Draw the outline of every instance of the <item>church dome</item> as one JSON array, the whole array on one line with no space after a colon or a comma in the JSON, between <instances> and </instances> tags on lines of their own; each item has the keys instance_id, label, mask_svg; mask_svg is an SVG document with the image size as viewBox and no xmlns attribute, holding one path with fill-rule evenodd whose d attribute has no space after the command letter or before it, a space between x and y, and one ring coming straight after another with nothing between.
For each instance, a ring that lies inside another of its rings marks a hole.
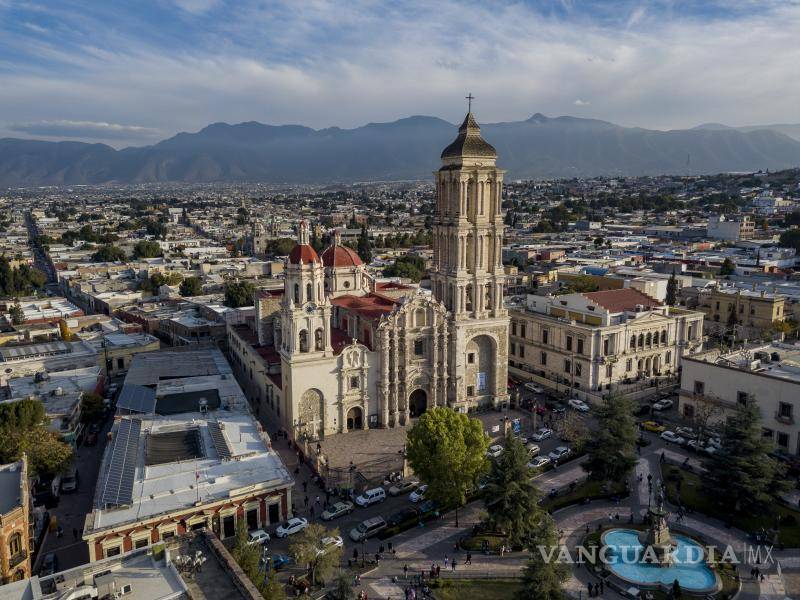
<instances>
[{"instance_id":1,"label":"church dome","mask_svg":"<svg viewBox=\"0 0 800 600\"><path fill-rule=\"evenodd\" d=\"M307 244L297 244L291 251L289 255L289 264L300 264L301 260L305 264L309 264L315 262L319 262L320 259L313 247Z\"/></svg>"},{"instance_id":2,"label":"church dome","mask_svg":"<svg viewBox=\"0 0 800 600\"><path fill-rule=\"evenodd\" d=\"M363 262L356 251L346 246L337 244L333 244L323 251L321 258L324 266L329 267L353 267L362 265Z\"/></svg>"},{"instance_id":3,"label":"church dome","mask_svg":"<svg viewBox=\"0 0 800 600\"><path fill-rule=\"evenodd\" d=\"M481 137L480 132L480 127L471 112L468 112L462 124L459 128L459 133L456 139L449 145L445 148L441 154L441 159L459 157L496 158L497 154L495 148Z\"/></svg>"}]
</instances>

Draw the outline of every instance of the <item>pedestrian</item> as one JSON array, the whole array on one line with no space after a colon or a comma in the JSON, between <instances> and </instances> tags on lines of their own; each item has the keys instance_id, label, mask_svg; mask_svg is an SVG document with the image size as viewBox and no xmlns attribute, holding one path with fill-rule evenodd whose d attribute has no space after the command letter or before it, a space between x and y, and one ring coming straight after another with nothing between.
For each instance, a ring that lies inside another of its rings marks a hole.
<instances>
[{"instance_id":1,"label":"pedestrian","mask_svg":"<svg viewBox=\"0 0 800 600\"><path fill-rule=\"evenodd\" d=\"M384 547L382 543L379 547L379 551L378 551L381 556L384 552Z\"/></svg>"},{"instance_id":2,"label":"pedestrian","mask_svg":"<svg viewBox=\"0 0 800 600\"><path fill-rule=\"evenodd\" d=\"M452 572L455 572L456 570L456 562L457 562L454 558L451 562L451 568Z\"/></svg>"},{"instance_id":3,"label":"pedestrian","mask_svg":"<svg viewBox=\"0 0 800 600\"><path fill-rule=\"evenodd\" d=\"M762 572L760 575L760 581L763 583L765 580L765 576Z\"/></svg>"},{"instance_id":4,"label":"pedestrian","mask_svg":"<svg viewBox=\"0 0 800 600\"><path fill-rule=\"evenodd\" d=\"M407 579L408 569L408 564L404 564L403 568L404 574L404 579Z\"/></svg>"},{"instance_id":5,"label":"pedestrian","mask_svg":"<svg viewBox=\"0 0 800 600\"><path fill-rule=\"evenodd\" d=\"M589 582L588 584L587 582L588 596L589 598L593 597L593 586L591 582Z\"/></svg>"},{"instance_id":6,"label":"pedestrian","mask_svg":"<svg viewBox=\"0 0 800 600\"><path fill-rule=\"evenodd\" d=\"M585 530L586 535L588 536L590 532L590 527L587 523Z\"/></svg>"},{"instance_id":7,"label":"pedestrian","mask_svg":"<svg viewBox=\"0 0 800 600\"><path fill-rule=\"evenodd\" d=\"M304 499L304 506L307 508L309 504L309 500L308 496L305 496Z\"/></svg>"},{"instance_id":8,"label":"pedestrian","mask_svg":"<svg viewBox=\"0 0 800 600\"><path fill-rule=\"evenodd\" d=\"M392 542L388 542L388 551L394 555L395 553Z\"/></svg>"},{"instance_id":9,"label":"pedestrian","mask_svg":"<svg viewBox=\"0 0 800 600\"><path fill-rule=\"evenodd\" d=\"M316 497L315 504L318 505L320 504L320 497L318 494Z\"/></svg>"},{"instance_id":10,"label":"pedestrian","mask_svg":"<svg viewBox=\"0 0 800 600\"><path fill-rule=\"evenodd\" d=\"M307 492L308 481L304 481L303 484L302 483L304 493Z\"/></svg>"},{"instance_id":11,"label":"pedestrian","mask_svg":"<svg viewBox=\"0 0 800 600\"><path fill-rule=\"evenodd\" d=\"M444 564L445 570L448 566L448 563L449 559L448 559L447 555L445 555L444 560Z\"/></svg>"},{"instance_id":12,"label":"pedestrian","mask_svg":"<svg viewBox=\"0 0 800 600\"><path fill-rule=\"evenodd\" d=\"M436 578L438 578L440 577L440 573L441 567L438 565L436 565Z\"/></svg>"},{"instance_id":13,"label":"pedestrian","mask_svg":"<svg viewBox=\"0 0 800 600\"><path fill-rule=\"evenodd\" d=\"M78 532L77 528L73 528L73 534L74 540L77 540L78 538Z\"/></svg>"},{"instance_id":14,"label":"pedestrian","mask_svg":"<svg viewBox=\"0 0 800 600\"><path fill-rule=\"evenodd\" d=\"M466 555L465 565L471 565L471 553L468 552Z\"/></svg>"},{"instance_id":15,"label":"pedestrian","mask_svg":"<svg viewBox=\"0 0 800 600\"><path fill-rule=\"evenodd\" d=\"M358 559L358 549L354 547L352 555L354 561L357 561Z\"/></svg>"}]
</instances>

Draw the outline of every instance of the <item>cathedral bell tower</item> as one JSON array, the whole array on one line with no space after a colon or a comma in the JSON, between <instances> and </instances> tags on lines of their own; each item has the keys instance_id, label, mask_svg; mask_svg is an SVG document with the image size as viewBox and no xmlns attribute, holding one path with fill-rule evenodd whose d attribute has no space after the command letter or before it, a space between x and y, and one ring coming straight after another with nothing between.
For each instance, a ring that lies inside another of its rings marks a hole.
<instances>
[{"instance_id":1,"label":"cathedral bell tower","mask_svg":"<svg viewBox=\"0 0 800 600\"><path fill-rule=\"evenodd\" d=\"M502 264L503 216L501 208L503 171L496 166L497 153L493 147L481 137L480 128L470 110L459 128L457 137L441 154L442 166L435 174L437 198L433 231L434 266L431 275L432 290L436 299L443 303L449 312L450 325L449 380L448 402L457 409L480 405L497 405L507 401L507 358L509 319L503 304L504 269Z\"/></svg>"}]
</instances>

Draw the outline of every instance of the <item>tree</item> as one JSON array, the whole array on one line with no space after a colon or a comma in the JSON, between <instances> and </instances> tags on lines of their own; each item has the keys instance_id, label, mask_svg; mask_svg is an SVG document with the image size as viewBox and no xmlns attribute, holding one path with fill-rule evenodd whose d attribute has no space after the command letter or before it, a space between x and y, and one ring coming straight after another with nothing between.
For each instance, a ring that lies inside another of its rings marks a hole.
<instances>
[{"instance_id":1,"label":"tree","mask_svg":"<svg viewBox=\"0 0 800 600\"><path fill-rule=\"evenodd\" d=\"M34 473L46 478L51 477L67 468L72 459L73 451L72 447L61 440L58 434L50 430L43 424L39 424L23 429L13 429L5 426L0 429L0 455L3 463L13 462L19 459L23 453L27 454L31 468Z\"/></svg>"},{"instance_id":2,"label":"tree","mask_svg":"<svg viewBox=\"0 0 800 600\"><path fill-rule=\"evenodd\" d=\"M677 301L677 294L678 288L677 279L675 273L674 269L668 281L666 293L666 304L670 306L674 306Z\"/></svg>"},{"instance_id":3,"label":"tree","mask_svg":"<svg viewBox=\"0 0 800 600\"><path fill-rule=\"evenodd\" d=\"M229 307L234 308L253 305L254 301L255 288L252 283L245 281L239 282L230 282L225 285L225 295L224 304Z\"/></svg>"},{"instance_id":4,"label":"tree","mask_svg":"<svg viewBox=\"0 0 800 600\"><path fill-rule=\"evenodd\" d=\"M357 250L358 254L364 262L366 264L371 263L372 259L371 243L368 234L366 225L362 225L361 232L359 237Z\"/></svg>"},{"instance_id":5,"label":"tree","mask_svg":"<svg viewBox=\"0 0 800 600\"><path fill-rule=\"evenodd\" d=\"M425 265L424 261L421 257L409 255L405 255L396 259L393 265L386 267L383 272L384 276L407 278L415 282L419 282L422 278L425 272Z\"/></svg>"},{"instance_id":6,"label":"tree","mask_svg":"<svg viewBox=\"0 0 800 600\"><path fill-rule=\"evenodd\" d=\"M524 546L540 528L545 512L539 504L541 493L533 482L528 465L528 452L519 439L513 436L510 431L506 435L504 452L492 462L486 485L484 496L488 512L488 524L495 530L506 534L512 546Z\"/></svg>"},{"instance_id":7,"label":"tree","mask_svg":"<svg viewBox=\"0 0 800 600\"><path fill-rule=\"evenodd\" d=\"M276 256L284 256L289 254L296 244L296 241L290 238L280 238L273 240L269 240L267 244L267 253Z\"/></svg>"},{"instance_id":8,"label":"tree","mask_svg":"<svg viewBox=\"0 0 800 600\"><path fill-rule=\"evenodd\" d=\"M253 545L249 544L248 533L245 519L237 519L235 539L231 554L245 574L249 577L255 586L258 587L264 577L259 572L261 556L261 546L257 544Z\"/></svg>"},{"instance_id":9,"label":"tree","mask_svg":"<svg viewBox=\"0 0 800 600\"><path fill-rule=\"evenodd\" d=\"M306 528L292 538L289 548L290 553L298 565L307 565L308 575L310 576L312 585L315 585L318 579L324 581L334 570L341 563L342 549L332 544L323 549L320 545L320 541L327 537L337 537L339 533L338 529L328 530L320 523L310 523Z\"/></svg>"},{"instance_id":10,"label":"tree","mask_svg":"<svg viewBox=\"0 0 800 600\"><path fill-rule=\"evenodd\" d=\"M522 586L515 596L515 600L529 600L533 598L537 600L565 600L567 596L562 586L569 576L569 567L555 559L558 555L558 539L551 515L545 515L537 536L536 548L531 548L528 563L523 573Z\"/></svg>"},{"instance_id":11,"label":"tree","mask_svg":"<svg viewBox=\"0 0 800 600\"><path fill-rule=\"evenodd\" d=\"M12 325L19 325L23 324L25 319L23 310L19 302L17 301L9 308L9 312L11 319Z\"/></svg>"},{"instance_id":12,"label":"tree","mask_svg":"<svg viewBox=\"0 0 800 600\"><path fill-rule=\"evenodd\" d=\"M600 247L604 244L604 238L601 236L597 236L593 241L594 246L599 248Z\"/></svg>"},{"instance_id":13,"label":"tree","mask_svg":"<svg viewBox=\"0 0 800 600\"><path fill-rule=\"evenodd\" d=\"M751 398L744 404L738 404L735 413L726 420L721 438L721 449L704 460L703 484L709 496L724 501L721 505L724 511L752 514L769 506L789 487L789 481L785 476L785 468L768 454L772 449L772 443L764 437L760 414L757 402Z\"/></svg>"},{"instance_id":14,"label":"tree","mask_svg":"<svg viewBox=\"0 0 800 600\"><path fill-rule=\"evenodd\" d=\"M143 240L136 243L133 250L133 254L134 258L154 258L162 255L162 250L158 242Z\"/></svg>"},{"instance_id":15,"label":"tree","mask_svg":"<svg viewBox=\"0 0 800 600\"><path fill-rule=\"evenodd\" d=\"M81 418L82 422L87 423L93 422L104 411L104 405L103 398L99 395L95 393L84 393L81 398Z\"/></svg>"},{"instance_id":16,"label":"tree","mask_svg":"<svg viewBox=\"0 0 800 600\"><path fill-rule=\"evenodd\" d=\"M333 598L336 600L353 600L356 598L352 585L352 578L345 570L340 570L336 578L334 588L332 592Z\"/></svg>"},{"instance_id":17,"label":"tree","mask_svg":"<svg viewBox=\"0 0 800 600\"><path fill-rule=\"evenodd\" d=\"M782 247L788 247L793 248L800 252L800 228L794 228L782 232L779 239L779 242Z\"/></svg>"},{"instance_id":18,"label":"tree","mask_svg":"<svg viewBox=\"0 0 800 600\"><path fill-rule=\"evenodd\" d=\"M190 276L182 281L179 287L179 294L185 297L200 296L203 292L201 279L195 276Z\"/></svg>"},{"instance_id":19,"label":"tree","mask_svg":"<svg viewBox=\"0 0 800 600\"><path fill-rule=\"evenodd\" d=\"M627 478L637 461L636 445L637 433L634 411L633 401L621 395L612 394L605 397L595 412L600 425L589 440L587 446L588 460L582 465L594 480L622 481Z\"/></svg>"},{"instance_id":20,"label":"tree","mask_svg":"<svg viewBox=\"0 0 800 600\"><path fill-rule=\"evenodd\" d=\"M66 342L72 341L73 335L68 325L66 320L62 318L59 321L59 329L62 340Z\"/></svg>"},{"instance_id":21,"label":"tree","mask_svg":"<svg viewBox=\"0 0 800 600\"><path fill-rule=\"evenodd\" d=\"M92 256L92 260L99 262L120 262L126 260L126 253L120 248L111 244L107 244L100 247Z\"/></svg>"},{"instance_id":22,"label":"tree","mask_svg":"<svg viewBox=\"0 0 800 600\"><path fill-rule=\"evenodd\" d=\"M456 526L458 526L458 506L464 504L467 492L475 486L480 475L486 472L488 465L485 453L489 443L480 420L471 418L448 407L434 407L422 415L417 423L408 431L406 449L408 460L413 470L428 486L427 497L438 502L442 506L456 505Z\"/></svg>"},{"instance_id":23,"label":"tree","mask_svg":"<svg viewBox=\"0 0 800 600\"><path fill-rule=\"evenodd\" d=\"M735 265L732 260L728 256L724 260L719 272L720 276L729 276L735 272Z\"/></svg>"},{"instance_id":24,"label":"tree","mask_svg":"<svg viewBox=\"0 0 800 600\"><path fill-rule=\"evenodd\" d=\"M270 569L265 575L260 590L265 600L285 600L287 598L284 585L279 581L273 569Z\"/></svg>"}]
</instances>

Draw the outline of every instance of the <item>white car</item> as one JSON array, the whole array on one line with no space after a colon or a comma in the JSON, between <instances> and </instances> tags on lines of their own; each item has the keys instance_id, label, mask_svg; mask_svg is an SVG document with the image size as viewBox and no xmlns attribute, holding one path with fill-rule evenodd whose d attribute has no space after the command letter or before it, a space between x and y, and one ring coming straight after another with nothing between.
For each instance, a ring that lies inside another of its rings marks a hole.
<instances>
[{"instance_id":1,"label":"white car","mask_svg":"<svg viewBox=\"0 0 800 600\"><path fill-rule=\"evenodd\" d=\"M588 412L590 409L588 405L584 402L576 398L568 400L568 405L575 410L579 412Z\"/></svg>"},{"instance_id":2,"label":"white car","mask_svg":"<svg viewBox=\"0 0 800 600\"><path fill-rule=\"evenodd\" d=\"M534 441L540 442L553 436L553 432L551 429L545 428L541 428L530 436L530 439Z\"/></svg>"},{"instance_id":3,"label":"white car","mask_svg":"<svg viewBox=\"0 0 800 600\"><path fill-rule=\"evenodd\" d=\"M276 528L276 536L279 538L284 538L304 530L308 525L307 519L299 517L293 517Z\"/></svg>"},{"instance_id":4,"label":"white car","mask_svg":"<svg viewBox=\"0 0 800 600\"><path fill-rule=\"evenodd\" d=\"M532 443L527 446L529 456L532 457L538 456L540 452L540 446Z\"/></svg>"},{"instance_id":5,"label":"white car","mask_svg":"<svg viewBox=\"0 0 800 600\"><path fill-rule=\"evenodd\" d=\"M394 496L398 496L415 489L419 486L419 482L415 480L411 479L406 479L398 482L391 486L388 491L389 495Z\"/></svg>"},{"instance_id":6,"label":"white car","mask_svg":"<svg viewBox=\"0 0 800 600\"><path fill-rule=\"evenodd\" d=\"M697 435L691 427L679 427L676 429L676 433L681 436L688 440L697 440Z\"/></svg>"},{"instance_id":7,"label":"white car","mask_svg":"<svg viewBox=\"0 0 800 600\"><path fill-rule=\"evenodd\" d=\"M322 538L320 544L320 548L317 549L317 556L329 552L333 547L343 548L343 539L339 536L330 536Z\"/></svg>"},{"instance_id":8,"label":"white car","mask_svg":"<svg viewBox=\"0 0 800 600\"><path fill-rule=\"evenodd\" d=\"M562 459L569 455L571 451L568 447L564 446L559 446L549 453L548 457L552 461L557 461Z\"/></svg>"},{"instance_id":9,"label":"white car","mask_svg":"<svg viewBox=\"0 0 800 600\"><path fill-rule=\"evenodd\" d=\"M666 410L670 408L674 405L673 401L668 399L664 399L657 402L652 406L652 411L661 411Z\"/></svg>"},{"instance_id":10,"label":"white car","mask_svg":"<svg viewBox=\"0 0 800 600\"><path fill-rule=\"evenodd\" d=\"M527 382L524 386L526 390L536 393L540 394L544 393L544 389L540 386L531 382Z\"/></svg>"},{"instance_id":11,"label":"white car","mask_svg":"<svg viewBox=\"0 0 800 600\"><path fill-rule=\"evenodd\" d=\"M342 502L338 502L326 508L324 512L320 515L322 520L332 520L341 516L349 514L353 511L354 507L353 503L348 501L344 501Z\"/></svg>"},{"instance_id":12,"label":"white car","mask_svg":"<svg viewBox=\"0 0 800 600\"><path fill-rule=\"evenodd\" d=\"M262 529L257 529L252 531L248 535L248 545L261 545L265 543L270 540L270 536L267 532Z\"/></svg>"},{"instance_id":13,"label":"white car","mask_svg":"<svg viewBox=\"0 0 800 600\"><path fill-rule=\"evenodd\" d=\"M683 445L686 440L682 437L678 435L674 432L669 430L666 430L660 434L660 438L670 443L674 443L676 444Z\"/></svg>"},{"instance_id":14,"label":"white car","mask_svg":"<svg viewBox=\"0 0 800 600\"><path fill-rule=\"evenodd\" d=\"M551 462L550 458L543 456L537 456L527 464L527 467L532 469L535 468L540 468L545 466Z\"/></svg>"},{"instance_id":15,"label":"white car","mask_svg":"<svg viewBox=\"0 0 800 600\"><path fill-rule=\"evenodd\" d=\"M425 484L420 486L413 492L409 496L409 500L413 503L417 503L423 501L428 488L428 484Z\"/></svg>"},{"instance_id":16,"label":"white car","mask_svg":"<svg viewBox=\"0 0 800 600\"><path fill-rule=\"evenodd\" d=\"M714 447L719 450L722 446L722 444L720 439L715 437L710 437L706 442L708 446L713 447Z\"/></svg>"},{"instance_id":17,"label":"white car","mask_svg":"<svg viewBox=\"0 0 800 600\"><path fill-rule=\"evenodd\" d=\"M486 453L487 456L491 458L497 458L503 453L504 449L502 445L495 444L489 447Z\"/></svg>"}]
</instances>

